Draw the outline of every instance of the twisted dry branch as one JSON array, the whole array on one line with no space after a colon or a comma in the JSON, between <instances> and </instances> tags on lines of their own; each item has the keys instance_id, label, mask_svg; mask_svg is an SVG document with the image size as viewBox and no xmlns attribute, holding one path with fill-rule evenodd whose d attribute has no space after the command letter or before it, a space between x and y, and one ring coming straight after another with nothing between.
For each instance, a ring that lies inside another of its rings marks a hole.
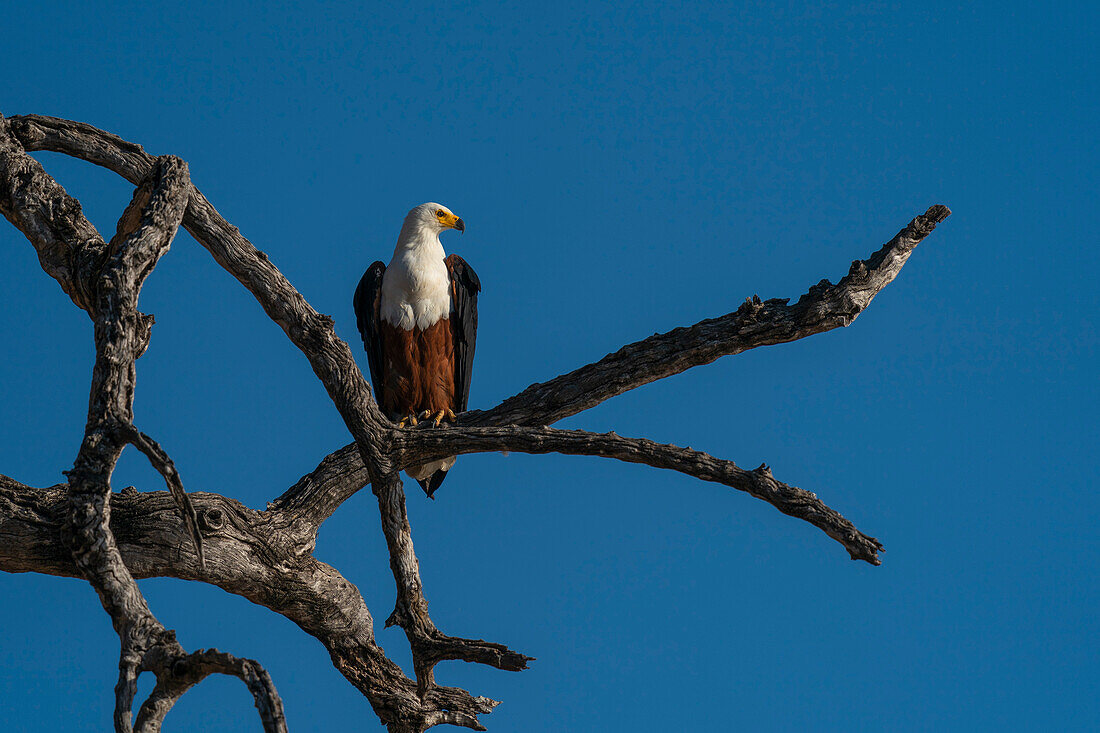
<instances>
[{"instance_id":1,"label":"twisted dry branch","mask_svg":"<svg viewBox=\"0 0 1100 733\"><path fill-rule=\"evenodd\" d=\"M187 656L172 634L155 618L122 558L109 525L110 477L125 445L132 442L148 453L164 474L189 531L200 567L203 559L196 515L169 460L160 448L133 427L133 404L136 373L135 363L148 347L152 318L139 312L136 307L142 284L171 243L184 213L190 181L185 162L169 156L158 158L140 182L111 242L106 244L61 187L29 158L10 134L7 121L0 117L0 211L35 244L44 267L94 320L96 353L85 436L68 477L67 508L58 537L63 537L76 567L95 589L120 638L119 680L115 689L114 726L121 733L130 733L137 678L142 671L153 671L161 685L175 678L173 670ZM281 704L271 684L253 691L263 699L262 710L281 710ZM269 731L285 731L271 715Z\"/></svg>"},{"instance_id":2,"label":"twisted dry branch","mask_svg":"<svg viewBox=\"0 0 1100 733\"><path fill-rule=\"evenodd\" d=\"M155 730L180 694L211 672L237 673L255 693L266 730L281 724L281 703L262 667L218 652L185 653L140 601L135 608L116 608L115 574L124 590L138 577L162 575L212 583L287 616L328 648L335 666L363 693L390 731L420 731L442 723L483 730L477 716L491 711L496 702L435 683L433 668L442 659L461 659L509 670L523 669L531 658L492 642L445 636L429 619L398 472L406 466L457 453L508 451L594 455L669 469L742 490L816 526L844 545L852 557L878 565L881 545L807 491L777 481L765 465L751 472L699 451L633 438L545 427L630 389L757 346L787 342L849 324L899 272L916 245L951 213L944 206L932 206L868 259L855 262L837 285L824 280L797 301L749 299L733 313L630 344L596 362L527 389L490 410L465 412L449 430L398 429L381 414L347 344L335 336L332 319L315 312L263 253L231 226L185 178L159 186L150 182L183 165L181 160L151 157L141 147L86 124L38 116L0 118L0 211L32 241L43 267L97 324L97 347L111 367L93 381L93 393L111 397L90 427L67 489L32 489L0 475L0 539L11 537L11 546L0 545L0 570L86 575L96 586L124 641L115 727L127 731L136 675L147 668L159 673L157 687L138 713L137 730ZM252 295L308 359L356 442L331 454L261 513L216 494L186 494L168 454L132 426L133 362L146 348L152 318L136 312L136 294L180 222ZM311 557L318 527L349 497L368 483L376 495L398 595L389 621L404 628L413 652L416 683L408 679L374 642L372 618L359 592L335 570ZM109 246L82 216L78 205L22 149L65 153L111 169L139 187ZM171 491L114 495L110 526L106 525L109 468L126 442L136 445L163 475ZM84 525L113 552L109 574L87 569L78 538L72 554L58 553L56 538L63 524L74 538ZM152 198L173 191L173 215L150 229ZM57 507L62 494L88 498L68 515ZM183 530L190 534L195 554L175 552ZM102 272L117 277L107 287L89 278ZM133 297L111 301L112 287ZM181 529L173 506L186 518Z\"/></svg>"},{"instance_id":3,"label":"twisted dry branch","mask_svg":"<svg viewBox=\"0 0 1100 733\"><path fill-rule=\"evenodd\" d=\"M207 559L206 567L201 569L194 554L179 551L186 539L172 497L165 491L139 492L131 489L112 495L111 528L126 566L136 578L167 577L210 583L282 615L319 640L328 649L334 666L368 699L381 719L398 730L415 726L449 710L475 722L478 715L490 712L497 702L453 687L436 686L422 698L414 681L408 679L375 642L372 617L359 591L335 569L313 557L302 541L293 519L278 511L257 512L226 496L205 492L190 493L199 517ZM67 577L81 577L71 555L57 541L67 510L66 486L33 488L0 474L0 568L10 572L38 572Z\"/></svg>"},{"instance_id":4,"label":"twisted dry branch","mask_svg":"<svg viewBox=\"0 0 1100 733\"><path fill-rule=\"evenodd\" d=\"M488 411L468 411L459 416L454 428L548 425L592 407L609 398L648 383L711 362L724 355L733 355L761 346L784 343L851 324L877 293L895 278L918 243L951 213L946 207L937 205L920 215L868 259L853 261L848 274L834 285L823 279L792 305L785 299L747 299L735 312L629 344L602 359L543 383L535 384ZM275 501L277 506L307 522L318 526L369 480L352 444L328 454L316 468ZM487 450L522 450L501 445ZM429 435L425 425L416 434ZM416 462L399 462L402 467Z\"/></svg>"},{"instance_id":5,"label":"twisted dry branch","mask_svg":"<svg viewBox=\"0 0 1100 733\"><path fill-rule=\"evenodd\" d=\"M180 657L155 660L160 666L171 669L171 673L158 676L156 685L139 710L135 725L135 733L159 733L164 718L178 700L188 690L211 674L223 674L237 677L243 681L253 696L265 733L281 733L287 730L282 702L267 671L254 660L240 658L214 649L202 650Z\"/></svg>"},{"instance_id":6,"label":"twisted dry branch","mask_svg":"<svg viewBox=\"0 0 1100 733\"><path fill-rule=\"evenodd\" d=\"M534 454L555 453L604 457L676 471L697 478L722 484L745 492L772 505L783 513L809 522L843 545L853 560L862 560L874 565L882 564L877 553L884 549L877 540L862 533L847 519L820 501L815 494L776 480L766 464L748 472L733 463L693 449L658 443L644 439L623 437L614 433L598 434L580 430L559 430L547 427L533 428L512 426L497 428L453 428L442 435L430 430L416 437L409 451L398 448L401 465L412 465L449 455L502 450Z\"/></svg>"}]
</instances>

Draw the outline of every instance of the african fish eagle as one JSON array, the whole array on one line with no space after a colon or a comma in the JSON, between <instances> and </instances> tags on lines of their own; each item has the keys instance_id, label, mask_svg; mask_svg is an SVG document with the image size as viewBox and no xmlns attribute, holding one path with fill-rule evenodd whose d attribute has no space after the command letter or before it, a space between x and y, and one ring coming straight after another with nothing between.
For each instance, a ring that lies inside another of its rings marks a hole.
<instances>
[{"instance_id":1,"label":"african fish eagle","mask_svg":"<svg viewBox=\"0 0 1100 733\"><path fill-rule=\"evenodd\" d=\"M405 219L389 266L378 260L369 267L355 290L353 304L367 356L376 398L389 419L416 426L418 419L431 419L435 425L467 409L477 325L477 296L481 285L475 272L459 255L446 255L438 236L446 229L465 230L464 222L446 207L436 203L425 203L410 210ZM418 482L430 498L439 487L456 460L455 456L405 469Z\"/></svg>"}]
</instances>

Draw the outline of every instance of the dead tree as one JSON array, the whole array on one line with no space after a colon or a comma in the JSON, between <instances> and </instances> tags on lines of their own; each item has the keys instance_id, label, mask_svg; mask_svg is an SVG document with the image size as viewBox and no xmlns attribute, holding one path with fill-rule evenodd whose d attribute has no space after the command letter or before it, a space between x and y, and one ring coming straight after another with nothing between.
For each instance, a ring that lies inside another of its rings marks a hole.
<instances>
[{"instance_id":1,"label":"dead tree","mask_svg":"<svg viewBox=\"0 0 1100 733\"><path fill-rule=\"evenodd\" d=\"M238 676L253 694L265 731L286 731L281 698L261 664L214 650L187 651L150 610L134 578L167 577L210 583L287 617L326 646L335 667L365 696L389 731L418 731L446 723L484 731L478 716L490 712L498 702L436 683L432 669L443 660L465 660L517 672L533 659L497 643L445 635L429 618L398 471L405 467L457 454L503 451L599 456L668 469L741 490L815 526L844 546L852 558L877 565L882 546L809 492L777 480L765 464L751 471L699 451L616 435L547 427L633 388L754 347L788 342L849 324L898 273L918 243L951 213L942 205L932 206L866 260L856 260L839 283L819 282L797 301L748 299L734 312L629 344L600 360L528 388L489 410L464 412L452 427L400 429L381 414L347 344L335 335L331 318L316 312L278 269L191 185L186 163L172 156L153 157L137 145L83 123L39 116L0 117L0 212L32 242L43 268L94 322L96 352L86 430L65 484L36 489L0 474L0 570L83 577L94 587L121 641L114 719L117 733L158 731L167 712L187 690L213 672ZM133 424L135 362L149 346L153 318L137 310L140 288L181 226L248 290L309 361L355 441L329 455L261 512L213 492L186 493L179 473L163 447ZM319 527L345 500L368 484L376 496L396 587L396 604L385 625L399 624L411 645L416 680L409 679L375 642L372 617L357 588L312 554ZM108 242L83 215L80 206L27 152L60 152L108 168L137 188ZM111 491L110 474L127 444L141 452L164 478L168 491ZM155 675L155 689L133 714L137 677L146 671Z\"/></svg>"}]
</instances>

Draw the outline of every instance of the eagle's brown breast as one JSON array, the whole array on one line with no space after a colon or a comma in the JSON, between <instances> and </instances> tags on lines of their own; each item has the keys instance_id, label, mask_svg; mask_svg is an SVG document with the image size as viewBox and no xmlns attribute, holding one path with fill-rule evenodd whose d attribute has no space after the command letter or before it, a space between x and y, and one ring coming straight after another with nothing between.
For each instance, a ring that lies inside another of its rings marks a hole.
<instances>
[{"instance_id":1,"label":"eagle's brown breast","mask_svg":"<svg viewBox=\"0 0 1100 733\"><path fill-rule=\"evenodd\" d=\"M410 414L418 415L424 411L436 412L460 409L455 401L455 374L453 333L449 318L443 318L424 330L414 326L411 330L401 329L384 320L380 323L383 363L382 375L385 386L380 391L384 409L395 421Z\"/></svg>"}]
</instances>

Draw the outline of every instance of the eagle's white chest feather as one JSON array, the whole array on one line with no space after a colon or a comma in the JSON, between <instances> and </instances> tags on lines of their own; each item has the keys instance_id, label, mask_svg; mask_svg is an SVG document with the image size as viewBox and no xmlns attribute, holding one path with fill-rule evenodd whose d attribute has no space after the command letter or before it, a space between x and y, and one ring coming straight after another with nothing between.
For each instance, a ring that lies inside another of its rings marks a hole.
<instances>
[{"instance_id":1,"label":"eagle's white chest feather","mask_svg":"<svg viewBox=\"0 0 1100 733\"><path fill-rule=\"evenodd\" d=\"M448 317L451 307L450 278L444 259L445 253L437 235L418 232L407 239L403 231L395 252L384 274L381 291L380 314L382 319L403 330L426 329L442 318Z\"/></svg>"}]
</instances>

